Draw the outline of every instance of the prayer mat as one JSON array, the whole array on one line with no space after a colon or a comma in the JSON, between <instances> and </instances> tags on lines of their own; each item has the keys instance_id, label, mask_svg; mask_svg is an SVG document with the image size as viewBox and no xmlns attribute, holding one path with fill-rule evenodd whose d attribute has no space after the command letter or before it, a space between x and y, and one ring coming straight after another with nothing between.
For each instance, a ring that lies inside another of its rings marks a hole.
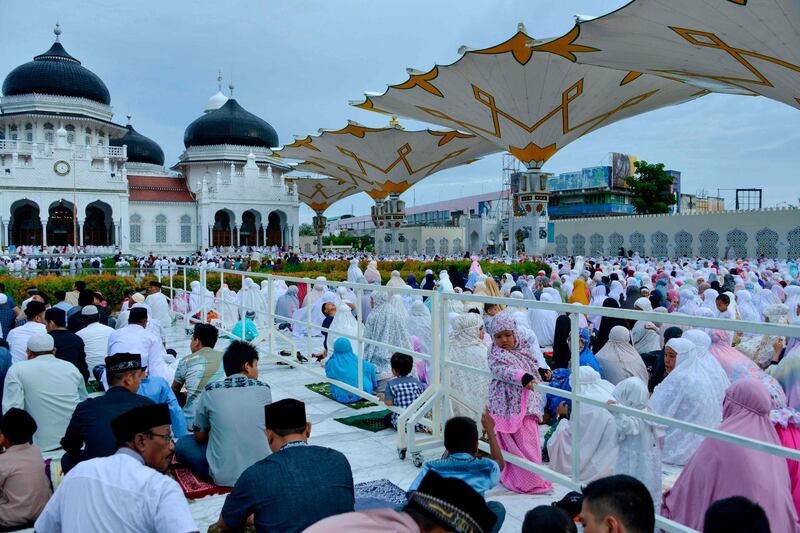
<instances>
[{"instance_id":1,"label":"prayer mat","mask_svg":"<svg viewBox=\"0 0 800 533\"><path fill-rule=\"evenodd\" d=\"M188 468L173 464L172 475L178 483L187 499L198 499L209 495L224 494L228 493L233 489L230 487L223 487L215 485L213 482L204 480L198 477Z\"/></svg>"},{"instance_id":2,"label":"prayer mat","mask_svg":"<svg viewBox=\"0 0 800 533\"><path fill-rule=\"evenodd\" d=\"M102 384L98 381L89 381L85 386L88 394L98 393L102 393L104 390Z\"/></svg>"},{"instance_id":3,"label":"prayer mat","mask_svg":"<svg viewBox=\"0 0 800 533\"><path fill-rule=\"evenodd\" d=\"M308 389L334 401L336 401L333 397L330 391L330 383L324 382L305 384ZM336 402L354 409L360 409L377 406L377 404L376 404L363 399L350 403L346 403Z\"/></svg>"},{"instance_id":4,"label":"prayer mat","mask_svg":"<svg viewBox=\"0 0 800 533\"><path fill-rule=\"evenodd\" d=\"M354 486L355 500L379 500L385 502L387 507L393 507L405 505L407 501L405 491L387 479L379 479L377 480L359 483Z\"/></svg>"},{"instance_id":5,"label":"prayer mat","mask_svg":"<svg viewBox=\"0 0 800 533\"><path fill-rule=\"evenodd\" d=\"M381 410L343 418L335 418L336 421L346 425L373 432L376 432L393 427L386 424L386 416L392 411L388 410Z\"/></svg>"}]
</instances>

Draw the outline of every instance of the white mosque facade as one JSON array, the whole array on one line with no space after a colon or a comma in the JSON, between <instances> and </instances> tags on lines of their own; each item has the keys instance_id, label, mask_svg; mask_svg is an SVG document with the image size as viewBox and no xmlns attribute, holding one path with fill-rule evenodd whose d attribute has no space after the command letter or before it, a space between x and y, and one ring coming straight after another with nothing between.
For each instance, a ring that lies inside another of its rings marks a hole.
<instances>
[{"instance_id":1,"label":"white mosque facade","mask_svg":"<svg viewBox=\"0 0 800 533\"><path fill-rule=\"evenodd\" d=\"M291 169L269 156L271 148L279 145L277 132L265 121L247 111L220 91L209 100L203 114L186 128L184 138L185 150L171 169L164 166L164 154L158 144L137 132L130 123L125 127L113 121L110 93L101 79L68 54L60 42L56 28L56 41L48 51L11 71L4 80L0 100L0 246L61 247L79 245L96 250L163 255L186 254L214 246L273 246L295 249L299 244L299 200L296 192L283 176Z\"/></svg>"}]
</instances>

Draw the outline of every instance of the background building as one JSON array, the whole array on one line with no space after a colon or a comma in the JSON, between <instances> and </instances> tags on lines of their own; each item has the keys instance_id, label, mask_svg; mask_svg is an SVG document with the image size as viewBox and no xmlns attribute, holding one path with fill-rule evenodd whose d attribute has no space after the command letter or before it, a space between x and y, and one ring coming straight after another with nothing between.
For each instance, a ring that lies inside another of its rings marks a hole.
<instances>
[{"instance_id":1,"label":"background building","mask_svg":"<svg viewBox=\"0 0 800 533\"><path fill-rule=\"evenodd\" d=\"M164 168L164 154L158 144L137 132L132 125L122 126L114 122L110 93L101 79L68 53L59 41L60 29L56 27L56 41L49 50L11 71L5 79L0 100L0 246L93 246L95 251L167 254L188 253L211 246L254 245L298 246L299 204L296 192L283 179L289 168L269 157L269 148L279 145L278 135L268 123L245 110L220 90L209 101L204 114L187 127L184 137L185 151L172 169Z\"/></svg>"}]
</instances>

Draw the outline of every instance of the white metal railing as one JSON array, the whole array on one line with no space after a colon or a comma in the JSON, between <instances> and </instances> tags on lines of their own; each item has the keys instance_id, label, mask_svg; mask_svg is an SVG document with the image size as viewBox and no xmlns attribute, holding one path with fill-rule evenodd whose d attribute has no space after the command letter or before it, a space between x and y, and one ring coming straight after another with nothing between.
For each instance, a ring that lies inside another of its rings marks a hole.
<instances>
[{"instance_id":1,"label":"white metal railing","mask_svg":"<svg viewBox=\"0 0 800 533\"><path fill-rule=\"evenodd\" d=\"M579 365L579 314L596 315L626 319L645 320L664 324L728 330L748 333L800 337L800 327L699 317L632 310L449 293L331 281L323 282L330 287L345 286L356 293L357 335L312 325L310 309L304 320L276 315L274 311L276 301L273 282L279 279L294 283L317 284L315 279L220 269L180 266L177 270L183 274L183 288L172 286L174 269L169 270L169 284L164 286L173 298L175 291L186 291L186 280L188 272L197 271L202 287L207 287L208 276L220 276L220 287L227 276L269 280L266 312L236 304L241 316L247 311L255 311L268 328L255 342L262 348L266 341L267 356L297 368L372 402L381 403L379 397L363 392L363 348L367 343L431 362L432 373L428 389L407 409L388 407L400 415L398 422L398 450L408 450L417 460L422 450L442 446L444 424L449 415L451 399L465 404L465 399L450 388L448 369L456 369L484 376L492 376L491 372L448 360L449 344L447 302L455 300L465 303L498 303L509 307L541 309L570 314L571 373L577 376ZM362 302L365 292L381 291L396 294L431 298L432 354L427 354L389 345L364 337ZM275 341L282 335L274 324L276 320L306 327L306 352L311 353L313 332L326 331L352 340L359 361L357 387L327 377L324 373L275 352ZM596 400L581 394L581 383L576 379L571 392L540 384L534 386L539 391L572 400L572 417L579 417L582 403L602 408L614 413L622 413L707 437L743 446L789 459L800 460L800 451L640 410ZM572 428L572 464L569 476L554 471L547 467L503 451L505 460L571 490L581 490L580 467L580 427L576 423ZM657 526L668 532L679 533L697 533L693 529L657 515ZM203 298L199 319L204 321L216 298ZM431 430L431 434L419 434L413 430L416 424L422 424ZM189 313L183 313L184 323L188 329L190 322ZM481 441L480 447L488 452L488 446Z\"/></svg>"}]
</instances>

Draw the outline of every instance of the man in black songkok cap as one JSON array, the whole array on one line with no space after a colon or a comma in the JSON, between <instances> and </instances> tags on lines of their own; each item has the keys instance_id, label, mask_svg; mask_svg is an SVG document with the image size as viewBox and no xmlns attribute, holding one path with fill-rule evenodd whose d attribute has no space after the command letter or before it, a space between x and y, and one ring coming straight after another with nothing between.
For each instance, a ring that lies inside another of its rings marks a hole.
<instances>
[{"instance_id":1,"label":"man in black songkok cap","mask_svg":"<svg viewBox=\"0 0 800 533\"><path fill-rule=\"evenodd\" d=\"M35 524L35 530L44 532L77 531L92 533L127 531L154 533L166 530L183 533L196 533L198 529L191 516L185 496L175 480L161 473L166 470L174 452L169 407L165 404L153 404L134 408L111 420L111 426L119 447L116 453L108 457L100 457L80 462L63 480Z\"/></svg>"},{"instance_id":2,"label":"man in black songkok cap","mask_svg":"<svg viewBox=\"0 0 800 533\"><path fill-rule=\"evenodd\" d=\"M268 442L273 453L244 471L226 500L216 525L219 531L233 531L243 527L248 517L254 515L256 531L280 531L286 533L300 532L309 526L327 517L354 511L354 490L351 468L345 456L336 450L307 444L312 429L306 418L305 405L296 399L284 399L265 406L265 425Z\"/></svg>"}]
</instances>

